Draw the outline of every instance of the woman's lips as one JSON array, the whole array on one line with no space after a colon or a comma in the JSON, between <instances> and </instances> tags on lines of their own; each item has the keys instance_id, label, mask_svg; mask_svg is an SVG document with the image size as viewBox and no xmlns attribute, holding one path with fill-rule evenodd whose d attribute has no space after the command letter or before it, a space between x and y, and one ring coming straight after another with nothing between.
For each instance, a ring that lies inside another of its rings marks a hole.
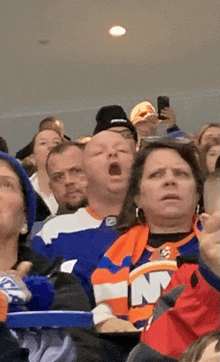
<instances>
[{"instance_id":1,"label":"woman's lips","mask_svg":"<svg viewBox=\"0 0 220 362\"><path fill-rule=\"evenodd\" d=\"M163 201L164 200L180 200L180 197L178 195L174 194L168 194L164 196L164 198L163 196L161 200Z\"/></svg>"}]
</instances>

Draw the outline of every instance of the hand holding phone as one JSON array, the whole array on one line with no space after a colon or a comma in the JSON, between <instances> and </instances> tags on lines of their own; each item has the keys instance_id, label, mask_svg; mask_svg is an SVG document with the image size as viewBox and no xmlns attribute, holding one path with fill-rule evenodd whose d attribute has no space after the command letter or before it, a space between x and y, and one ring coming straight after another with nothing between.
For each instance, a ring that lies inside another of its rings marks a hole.
<instances>
[{"instance_id":1,"label":"hand holding phone","mask_svg":"<svg viewBox=\"0 0 220 362\"><path fill-rule=\"evenodd\" d=\"M158 116L158 117L160 120L164 120L166 119L162 114L161 116L161 111L166 108L169 108L170 106L169 97L165 96L159 96L157 99Z\"/></svg>"}]
</instances>

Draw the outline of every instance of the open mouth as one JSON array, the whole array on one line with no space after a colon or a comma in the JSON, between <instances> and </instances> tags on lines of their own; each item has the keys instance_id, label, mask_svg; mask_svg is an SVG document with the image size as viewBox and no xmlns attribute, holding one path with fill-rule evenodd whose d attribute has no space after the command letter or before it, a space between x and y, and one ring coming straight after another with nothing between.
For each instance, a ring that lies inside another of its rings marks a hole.
<instances>
[{"instance_id":1,"label":"open mouth","mask_svg":"<svg viewBox=\"0 0 220 362\"><path fill-rule=\"evenodd\" d=\"M112 163L109 167L109 174L112 176L116 176L121 175L121 168L119 164L117 163Z\"/></svg>"}]
</instances>

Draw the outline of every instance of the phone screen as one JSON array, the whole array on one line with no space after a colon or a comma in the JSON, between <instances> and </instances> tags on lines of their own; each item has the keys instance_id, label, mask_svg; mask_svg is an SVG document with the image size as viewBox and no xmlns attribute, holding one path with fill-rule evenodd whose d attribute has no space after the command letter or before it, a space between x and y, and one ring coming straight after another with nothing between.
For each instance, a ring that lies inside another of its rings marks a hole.
<instances>
[{"instance_id":1,"label":"phone screen","mask_svg":"<svg viewBox=\"0 0 220 362\"><path fill-rule=\"evenodd\" d=\"M161 110L167 107L170 107L169 97L165 96L159 96L157 99L158 116L159 119L163 120L166 118L161 115Z\"/></svg>"}]
</instances>

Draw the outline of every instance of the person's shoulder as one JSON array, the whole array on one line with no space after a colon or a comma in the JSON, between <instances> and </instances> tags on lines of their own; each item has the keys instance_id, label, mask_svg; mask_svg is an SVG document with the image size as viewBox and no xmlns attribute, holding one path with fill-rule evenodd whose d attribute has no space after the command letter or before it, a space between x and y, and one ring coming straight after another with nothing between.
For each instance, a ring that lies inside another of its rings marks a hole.
<instances>
[{"instance_id":1,"label":"person's shoulder","mask_svg":"<svg viewBox=\"0 0 220 362\"><path fill-rule=\"evenodd\" d=\"M48 228L54 227L57 229L64 229L67 231L72 230L84 228L85 224L89 227L100 225L102 221L95 218L91 215L89 213L86 208L80 208L75 212L71 214L68 214L58 215L47 221L44 226L45 230Z\"/></svg>"},{"instance_id":2,"label":"person's shoulder","mask_svg":"<svg viewBox=\"0 0 220 362\"><path fill-rule=\"evenodd\" d=\"M101 220L97 220L93 217L87 212L86 208L81 208L72 214L65 214L56 216L52 219L47 221L47 222L36 236L42 238L46 244L50 244L52 239L56 239L62 235L66 234L70 234L78 232L85 230L99 227L102 221Z\"/></svg>"}]
</instances>

